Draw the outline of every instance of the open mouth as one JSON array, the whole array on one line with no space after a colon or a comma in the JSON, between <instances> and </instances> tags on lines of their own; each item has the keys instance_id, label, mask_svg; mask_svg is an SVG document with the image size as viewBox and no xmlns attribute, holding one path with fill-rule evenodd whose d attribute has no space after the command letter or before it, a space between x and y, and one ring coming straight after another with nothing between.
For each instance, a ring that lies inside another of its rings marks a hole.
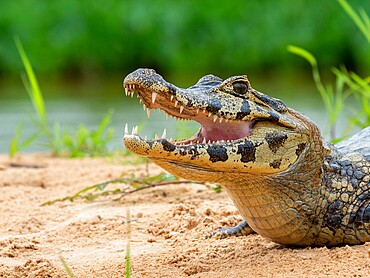
<instances>
[{"instance_id":1,"label":"open mouth","mask_svg":"<svg viewBox=\"0 0 370 278\"><path fill-rule=\"evenodd\" d=\"M190 101L179 95L176 91L171 89L154 91L153 88L149 88L130 82L124 82L125 94L134 98L136 92L149 118L151 110L159 109L164 111L167 119L170 116L180 119L191 120L198 122L201 126L197 133L190 138L179 140L175 140L169 139L169 142L174 145L214 144L227 143L237 141L250 135L256 122L255 120L247 121L243 121L231 119L231 115L214 113L212 107L207 105L189 105ZM154 138L154 140L167 139L166 128L161 137ZM138 127L133 127L131 134L138 137ZM127 123L125 129L125 135L130 134ZM147 141L147 137L143 140Z\"/></svg>"}]
</instances>

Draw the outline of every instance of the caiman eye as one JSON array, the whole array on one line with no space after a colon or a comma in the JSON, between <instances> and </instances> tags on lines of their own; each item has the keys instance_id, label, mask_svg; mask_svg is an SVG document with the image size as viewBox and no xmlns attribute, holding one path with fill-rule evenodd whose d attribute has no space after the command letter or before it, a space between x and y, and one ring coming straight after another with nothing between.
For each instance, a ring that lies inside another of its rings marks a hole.
<instances>
[{"instance_id":1,"label":"caiman eye","mask_svg":"<svg viewBox=\"0 0 370 278\"><path fill-rule=\"evenodd\" d=\"M246 83L238 81L239 82L235 82L231 85L233 85L233 89L235 93L242 95L246 94L248 90L248 87Z\"/></svg>"}]
</instances>

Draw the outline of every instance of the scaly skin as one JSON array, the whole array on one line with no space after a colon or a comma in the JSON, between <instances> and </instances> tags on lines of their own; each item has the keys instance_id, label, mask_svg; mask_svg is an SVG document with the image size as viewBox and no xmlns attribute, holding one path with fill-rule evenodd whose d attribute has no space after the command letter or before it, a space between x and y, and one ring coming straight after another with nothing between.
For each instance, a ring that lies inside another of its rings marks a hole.
<instances>
[{"instance_id":1,"label":"scaly skin","mask_svg":"<svg viewBox=\"0 0 370 278\"><path fill-rule=\"evenodd\" d=\"M175 175L192 180L219 183L224 187L248 225L244 223L238 228L225 232L238 233L248 230L253 231L277 243L292 246L331 246L349 244L359 244L370 240L370 198L369 194L370 166L370 127L360 133L336 146L323 142L318 127L303 115L289 108L281 101L258 92L252 88L246 76L238 76L223 80L212 75L208 75L200 79L197 84L187 89L181 89L167 82L152 69L139 69L125 77L124 84L126 94L132 95L136 91L147 110L159 108L174 117L195 120L201 124L200 130L191 138L180 141L170 141L164 138L152 140L144 140L138 136L136 127L130 135L125 130L124 144L130 151L149 158L155 163Z\"/></svg>"}]
</instances>

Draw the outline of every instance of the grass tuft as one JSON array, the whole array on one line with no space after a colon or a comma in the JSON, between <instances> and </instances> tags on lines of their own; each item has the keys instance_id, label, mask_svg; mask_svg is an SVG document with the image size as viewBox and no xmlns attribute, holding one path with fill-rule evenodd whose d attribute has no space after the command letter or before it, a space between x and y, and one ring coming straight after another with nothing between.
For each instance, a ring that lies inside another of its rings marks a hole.
<instances>
[{"instance_id":1,"label":"grass tuft","mask_svg":"<svg viewBox=\"0 0 370 278\"><path fill-rule=\"evenodd\" d=\"M318 64L314 56L306 50L296 46L288 45L288 51L301 57L309 62L312 68L313 79L323 101L329 116L330 132L331 141L336 142L346 137L343 135L337 139L335 132L335 124L339 115L343 110L345 100L352 94L357 103L357 106L361 108L355 110L349 118L351 125L364 128L370 125L370 77L363 78L353 72L348 72L345 67L337 68L333 68L332 71L336 78L335 86L324 86L321 81L320 74L318 68ZM351 18L370 44L370 19L366 12L362 9L357 13L346 0L338 0L339 3L345 11Z\"/></svg>"},{"instance_id":2,"label":"grass tuft","mask_svg":"<svg viewBox=\"0 0 370 278\"><path fill-rule=\"evenodd\" d=\"M20 40L19 37L15 37L14 39L17 49L19 53L27 75L28 79L24 78L23 79L24 84L31 100L34 108L38 116L39 121L47 131L47 122L45 106L44 100L38 81L34 72L31 64Z\"/></svg>"},{"instance_id":3,"label":"grass tuft","mask_svg":"<svg viewBox=\"0 0 370 278\"><path fill-rule=\"evenodd\" d=\"M50 128L47 118L47 116L44 98L34 71L27 55L19 38L15 36L14 40L25 69L26 74L22 79L33 106L34 111L37 116L35 123L37 131L26 139L21 142L22 123L18 124L16 132L10 143L9 152L9 156L12 157L22 149L28 147L36 139L43 135L46 140L46 146L57 156L75 157L94 156L103 156L109 153L107 146L109 142L113 139L114 131L109 125L114 111L109 111L103 118L96 130L91 130L81 123L78 129L70 133L57 122L54 123L54 129Z\"/></svg>"},{"instance_id":4,"label":"grass tuft","mask_svg":"<svg viewBox=\"0 0 370 278\"><path fill-rule=\"evenodd\" d=\"M112 141L114 133L114 129L109 127L113 113L111 109L103 118L96 130L91 130L81 123L78 129L69 133L64 128L63 131L58 121L54 125L52 144L53 153L59 156L77 157L94 156L102 156L110 154L107 147L108 143Z\"/></svg>"},{"instance_id":5,"label":"grass tuft","mask_svg":"<svg viewBox=\"0 0 370 278\"><path fill-rule=\"evenodd\" d=\"M330 85L328 86L324 86L321 79L316 58L308 51L302 48L290 44L287 48L288 51L299 56L303 58L310 63L312 69L312 73L315 84L318 91L323 101L324 105L329 117L330 135L330 139L335 141L336 137L335 126L339 115L342 113L344 105L344 100L350 95L344 91L344 81L342 76L337 75L336 82L334 88Z\"/></svg>"}]
</instances>

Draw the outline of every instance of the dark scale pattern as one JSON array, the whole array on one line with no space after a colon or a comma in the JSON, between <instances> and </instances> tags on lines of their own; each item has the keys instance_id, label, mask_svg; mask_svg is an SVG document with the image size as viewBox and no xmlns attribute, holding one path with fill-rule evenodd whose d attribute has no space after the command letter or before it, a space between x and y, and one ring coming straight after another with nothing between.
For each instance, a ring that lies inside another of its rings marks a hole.
<instances>
[{"instance_id":1,"label":"dark scale pattern","mask_svg":"<svg viewBox=\"0 0 370 278\"><path fill-rule=\"evenodd\" d=\"M210 112L215 115L218 115L218 113L222 107L222 103L221 103L220 99L216 98L213 98L212 101L209 102L207 108L205 109L209 112Z\"/></svg>"},{"instance_id":2,"label":"dark scale pattern","mask_svg":"<svg viewBox=\"0 0 370 278\"><path fill-rule=\"evenodd\" d=\"M278 149L282 147L287 138L287 136L286 134L282 134L275 132L273 133L268 133L265 138L267 142L270 149L275 153L279 150Z\"/></svg>"},{"instance_id":3,"label":"dark scale pattern","mask_svg":"<svg viewBox=\"0 0 370 278\"><path fill-rule=\"evenodd\" d=\"M175 146L166 140L162 139L161 138L161 142L164 150L170 152L174 151L176 148Z\"/></svg>"},{"instance_id":4,"label":"dark scale pattern","mask_svg":"<svg viewBox=\"0 0 370 278\"><path fill-rule=\"evenodd\" d=\"M241 112L237 112L236 115L236 120L241 120L246 116L247 116L251 113L250 104L249 106L249 101L245 99L244 99L242 103L242 105L240 109Z\"/></svg>"},{"instance_id":5,"label":"dark scale pattern","mask_svg":"<svg viewBox=\"0 0 370 278\"><path fill-rule=\"evenodd\" d=\"M269 164L270 166L271 167L275 169L279 168L281 164L282 160L281 157L280 159L277 159L275 160Z\"/></svg>"},{"instance_id":6,"label":"dark scale pattern","mask_svg":"<svg viewBox=\"0 0 370 278\"><path fill-rule=\"evenodd\" d=\"M256 146L257 147L261 144L254 145L253 142L246 140L245 140L243 144L239 144L238 147L237 154L240 154L241 156L241 162L248 163L246 162L251 162L255 161L256 157L255 159Z\"/></svg>"},{"instance_id":7,"label":"dark scale pattern","mask_svg":"<svg viewBox=\"0 0 370 278\"><path fill-rule=\"evenodd\" d=\"M367 163L366 161L352 162L349 160L341 160L335 161L335 158L327 157L326 166L324 174L324 184L326 189L322 194L328 200L335 200L328 202L326 208L323 208L323 216L322 229L327 228L331 231L331 235L333 242L340 242L343 244L354 244L364 242L370 240L370 194L369 182L364 182L363 179L366 175L363 171L362 165ZM338 234L344 234L339 237Z\"/></svg>"},{"instance_id":8,"label":"dark scale pattern","mask_svg":"<svg viewBox=\"0 0 370 278\"><path fill-rule=\"evenodd\" d=\"M255 96L265 103L267 104L274 110L281 113L286 111L286 106L282 101L278 99L272 98L268 96L255 91Z\"/></svg>"},{"instance_id":9,"label":"dark scale pattern","mask_svg":"<svg viewBox=\"0 0 370 278\"><path fill-rule=\"evenodd\" d=\"M298 158L306 147L306 143L301 143L299 144L298 145L296 150L296 154Z\"/></svg>"},{"instance_id":10,"label":"dark scale pattern","mask_svg":"<svg viewBox=\"0 0 370 278\"><path fill-rule=\"evenodd\" d=\"M327 210L324 216L324 224L334 231L340 226L343 217L342 212L342 210L344 205L340 200L336 200L327 207Z\"/></svg>"},{"instance_id":11,"label":"dark scale pattern","mask_svg":"<svg viewBox=\"0 0 370 278\"><path fill-rule=\"evenodd\" d=\"M210 157L210 161L212 162L216 162L220 161L223 162L227 160L227 158L228 160L227 149L221 145L212 145L208 147L207 151Z\"/></svg>"},{"instance_id":12,"label":"dark scale pattern","mask_svg":"<svg viewBox=\"0 0 370 278\"><path fill-rule=\"evenodd\" d=\"M190 159L193 160L197 158L198 156L199 158L199 153L197 148L195 147L193 147L188 150L188 155L190 155Z\"/></svg>"},{"instance_id":13,"label":"dark scale pattern","mask_svg":"<svg viewBox=\"0 0 370 278\"><path fill-rule=\"evenodd\" d=\"M271 111L271 110L267 112L269 116L268 118L273 121L279 122L280 120L280 115L282 114L279 114L274 111Z\"/></svg>"},{"instance_id":14,"label":"dark scale pattern","mask_svg":"<svg viewBox=\"0 0 370 278\"><path fill-rule=\"evenodd\" d=\"M370 223L370 206L369 202L364 202L359 208L357 212L354 216L353 221L354 225L361 225L364 223Z\"/></svg>"}]
</instances>

